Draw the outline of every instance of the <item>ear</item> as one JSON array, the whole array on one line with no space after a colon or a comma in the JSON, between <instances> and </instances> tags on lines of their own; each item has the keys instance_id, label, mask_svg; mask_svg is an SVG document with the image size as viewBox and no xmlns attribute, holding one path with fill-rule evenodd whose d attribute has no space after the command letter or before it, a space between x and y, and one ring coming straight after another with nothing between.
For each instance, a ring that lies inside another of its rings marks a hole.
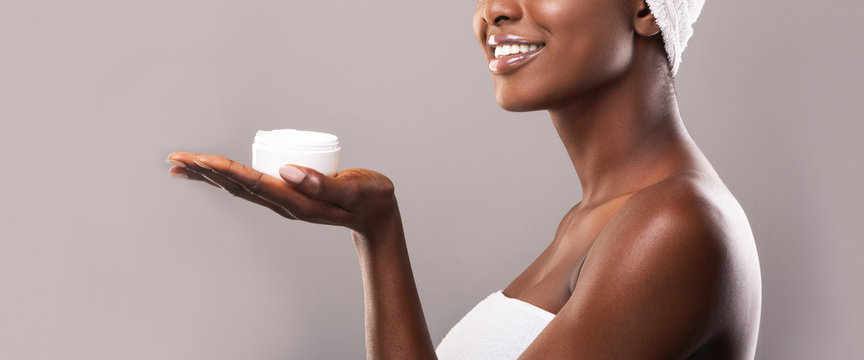
<instances>
[{"instance_id":1,"label":"ear","mask_svg":"<svg viewBox=\"0 0 864 360\"><path fill-rule=\"evenodd\" d=\"M653 14L644 0L634 0L633 2L636 6L633 18L634 29L639 35L647 37L653 36L659 33L660 29Z\"/></svg>"}]
</instances>

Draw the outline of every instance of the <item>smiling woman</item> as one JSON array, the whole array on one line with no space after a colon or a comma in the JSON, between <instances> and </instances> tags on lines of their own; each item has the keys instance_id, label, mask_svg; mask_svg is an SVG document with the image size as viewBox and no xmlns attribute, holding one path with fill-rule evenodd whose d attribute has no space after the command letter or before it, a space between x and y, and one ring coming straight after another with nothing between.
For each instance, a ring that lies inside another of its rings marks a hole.
<instances>
[{"instance_id":1,"label":"smiling woman","mask_svg":"<svg viewBox=\"0 0 864 360\"><path fill-rule=\"evenodd\" d=\"M365 298L367 359L753 359L761 310L761 274L753 236L745 213L686 130L678 108L674 82L683 51L702 6L701 0L480 0L473 17L473 28L488 63L498 105L509 111L547 110L578 176L584 197L565 214L552 241L530 266L502 290L488 296L458 322L436 348L430 339L411 269L393 184L386 176L368 169L346 169L331 177L301 166L282 166L277 178L220 156L181 152L169 154L170 174L215 185L243 199L266 207L287 218L351 228L361 265Z\"/></svg>"}]
</instances>

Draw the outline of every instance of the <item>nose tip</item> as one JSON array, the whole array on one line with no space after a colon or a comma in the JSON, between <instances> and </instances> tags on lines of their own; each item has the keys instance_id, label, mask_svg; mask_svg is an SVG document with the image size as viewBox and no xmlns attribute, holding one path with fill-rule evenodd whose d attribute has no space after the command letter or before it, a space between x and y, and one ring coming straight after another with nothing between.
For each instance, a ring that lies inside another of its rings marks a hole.
<instances>
[{"instance_id":1,"label":"nose tip","mask_svg":"<svg viewBox=\"0 0 864 360\"><path fill-rule=\"evenodd\" d=\"M511 0L488 0L485 4L483 19L484 22L491 25L499 26L506 21L513 21L518 20L521 16L521 9L517 1Z\"/></svg>"}]
</instances>

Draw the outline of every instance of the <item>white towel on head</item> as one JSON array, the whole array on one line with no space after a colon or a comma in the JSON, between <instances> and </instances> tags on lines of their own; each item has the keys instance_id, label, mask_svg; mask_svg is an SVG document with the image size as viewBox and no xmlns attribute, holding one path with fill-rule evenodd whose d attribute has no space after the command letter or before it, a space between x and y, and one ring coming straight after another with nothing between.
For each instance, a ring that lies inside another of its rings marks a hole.
<instances>
[{"instance_id":1,"label":"white towel on head","mask_svg":"<svg viewBox=\"0 0 864 360\"><path fill-rule=\"evenodd\" d=\"M695 22L700 14L705 0L645 0L649 8L654 16L659 27L660 27L670 67L671 67L673 76L676 75L681 62L681 56L693 32L692 26Z\"/></svg>"}]
</instances>

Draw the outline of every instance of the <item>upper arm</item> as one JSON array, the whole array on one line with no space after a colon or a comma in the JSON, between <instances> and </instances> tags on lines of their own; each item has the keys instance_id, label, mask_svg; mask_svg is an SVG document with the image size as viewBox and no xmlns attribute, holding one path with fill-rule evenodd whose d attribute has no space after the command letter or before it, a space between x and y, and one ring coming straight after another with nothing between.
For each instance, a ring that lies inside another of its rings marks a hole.
<instances>
[{"instance_id":1,"label":"upper arm","mask_svg":"<svg viewBox=\"0 0 864 360\"><path fill-rule=\"evenodd\" d=\"M667 359L684 358L706 340L712 327L712 320L721 304L724 283L724 235L716 209L697 194L684 192L665 194L661 192L634 195L611 220L598 237L589 253L571 298L519 359Z\"/></svg>"}]
</instances>

